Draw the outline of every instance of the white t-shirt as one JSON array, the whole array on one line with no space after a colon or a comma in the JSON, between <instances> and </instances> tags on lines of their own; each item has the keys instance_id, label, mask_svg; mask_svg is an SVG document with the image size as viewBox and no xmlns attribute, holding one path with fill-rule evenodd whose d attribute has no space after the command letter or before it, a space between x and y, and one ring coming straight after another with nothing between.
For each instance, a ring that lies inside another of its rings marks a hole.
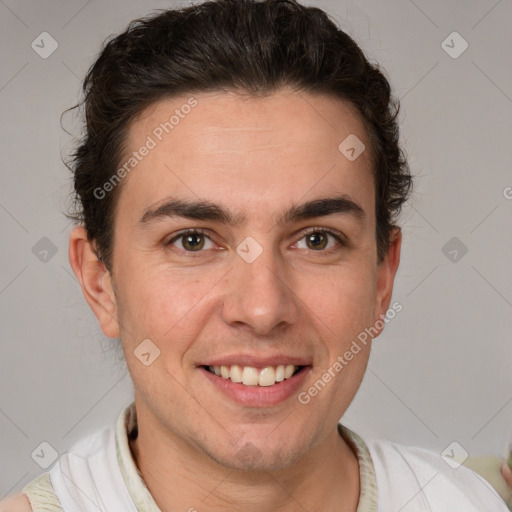
<instances>
[{"instance_id":1,"label":"white t-shirt","mask_svg":"<svg viewBox=\"0 0 512 512\"><path fill-rule=\"evenodd\" d=\"M489 483L477 474L462 465L454 469L437 453L424 449L405 446L387 441L363 439L340 423L337 429L357 454L360 471L360 484L361 490L357 512L509 512L508 508ZM81 440L58 459L50 471L41 475L24 487L22 491L27 495L35 512L42 510L46 512L111 512L115 511L132 512L160 512L135 465L130 449L128 438L137 434L136 405L132 402L121 413L115 426L106 427Z\"/></svg>"}]
</instances>

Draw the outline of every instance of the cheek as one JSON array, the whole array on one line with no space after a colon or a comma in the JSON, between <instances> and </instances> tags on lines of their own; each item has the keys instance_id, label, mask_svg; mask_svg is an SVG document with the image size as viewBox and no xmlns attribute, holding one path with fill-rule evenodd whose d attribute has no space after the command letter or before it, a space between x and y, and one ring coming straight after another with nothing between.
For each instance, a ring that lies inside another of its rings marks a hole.
<instances>
[{"instance_id":1,"label":"cheek","mask_svg":"<svg viewBox=\"0 0 512 512\"><path fill-rule=\"evenodd\" d=\"M142 263L136 268L141 269L138 273L128 270L124 280L120 278L121 282L127 283L120 292L122 298L119 309L120 319L126 326L126 330L131 337L153 338L161 347L169 339L179 339L186 338L185 333L199 327L197 313L201 309L201 305L214 283L212 277L201 278L188 272L184 269L171 269L167 266L148 269ZM181 332L184 336L176 336L176 332Z\"/></svg>"},{"instance_id":2,"label":"cheek","mask_svg":"<svg viewBox=\"0 0 512 512\"><path fill-rule=\"evenodd\" d=\"M312 302L313 313L310 318L315 319L316 329L320 334L325 345L325 355L318 369L321 380L329 381L329 391L325 396L326 403L337 403L335 410L346 409L356 393L363 378L370 354L371 339L365 332L372 324L374 311L375 277L369 266L366 272L357 273L353 271L340 272L336 277L332 276L322 282L318 281L314 288L316 292Z\"/></svg>"},{"instance_id":3,"label":"cheek","mask_svg":"<svg viewBox=\"0 0 512 512\"><path fill-rule=\"evenodd\" d=\"M353 337L370 325L373 319L374 303L376 288L376 275L371 268L363 268L343 267L334 272L327 275L304 279L304 291L301 295L309 298L306 302L316 318L321 320L320 325L328 338L336 337L339 342L345 342Z\"/></svg>"},{"instance_id":4,"label":"cheek","mask_svg":"<svg viewBox=\"0 0 512 512\"><path fill-rule=\"evenodd\" d=\"M141 271L137 276L125 281L126 285L120 292L122 299L118 308L119 320L123 327L122 340L125 356L133 380L138 383L138 387L141 391L149 394L153 391L161 393L158 389L158 383L169 379L170 374L179 381L184 380L180 368L182 359L201 328L201 318L199 305L206 292L202 289L206 283L201 284L198 279L190 280L178 279L169 273ZM151 358L158 352L158 358L147 367L136 358L142 341L148 339L159 349L150 344L143 352L149 352Z\"/></svg>"}]
</instances>

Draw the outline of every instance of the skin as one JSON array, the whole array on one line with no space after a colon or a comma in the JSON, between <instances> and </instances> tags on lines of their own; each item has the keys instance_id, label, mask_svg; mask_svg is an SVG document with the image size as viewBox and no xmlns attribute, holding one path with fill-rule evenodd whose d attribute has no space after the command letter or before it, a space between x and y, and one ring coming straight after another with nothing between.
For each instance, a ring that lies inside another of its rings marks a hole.
<instances>
[{"instance_id":1,"label":"skin","mask_svg":"<svg viewBox=\"0 0 512 512\"><path fill-rule=\"evenodd\" d=\"M506 462L502 464L501 469L501 473L506 482L508 486L512 488L512 470L509 465Z\"/></svg>"},{"instance_id":2,"label":"skin","mask_svg":"<svg viewBox=\"0 0 512 512\"><path fill-rule=\"evenodd\" d=\"M70 261L88 302L107 337L120 337L134 388L140 435L131 445L135 461L155 501L162 510L229 510L237 511L356 510L360 490L358 462L354 452L337 432L337 423L353 399L365 374L371 342L306 406L294 396L272 407L243 407L220 393L197 367L198 363L231 354L291 354L311 360L312 367L301 390L307 390L349 347L358 334L374 324L389 309L394 279L399 263L401 236L397 229L383 262L377 261L372 163L368 149L352 162L339 152L338 145L351 133L371 147L358 113L347 103L325 96L283 90L261 99L228 92L195 94L198 104L124 179L116 212L112 273L97 259L82 227L74 228L70 238ZM138 223L145 211L172 198L211 201L247 218L243 224L232 226L219 222L162 217L143 225ZM343 194L348 196L364 210L364 221L351 214L336 214L279 225L274 220L293 204ZM153 130L189 98L175 97L155 104L130 126L128 153L140 147ZM167 243L185 228L203 228L208 234L202 252L186 251L182 239ZM147 367L133 354L137 346L148 337L160 349L160 356ZM238 245L250 235L264 250L254 262L248 263L235 252ZM322 249L307 244L305 228L318 228ZM344 246L320 229L335 229L347 238ZM252 457L236 457L247 443L252 443Z\"/></svg>"}]
</instances>

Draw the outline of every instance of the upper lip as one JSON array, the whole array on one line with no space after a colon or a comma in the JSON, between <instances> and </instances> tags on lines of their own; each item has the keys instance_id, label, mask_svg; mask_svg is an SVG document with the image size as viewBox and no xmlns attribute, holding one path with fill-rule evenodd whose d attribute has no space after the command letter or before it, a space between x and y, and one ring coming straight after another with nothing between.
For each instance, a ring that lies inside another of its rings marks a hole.
<instances>
[{"instance_id":1,"label":"upper lip","mask_svg":"<svg viewBox=\"0 0 512 512\"><path fill-rule=\"evenodd\" d=\"M279 355L264 357L254 355L242 354L225 356L219 357L200 364L197 366L227 366L236 365L260 368L271 366L285 365L306 366L312 364L309 360L295 356L284 355Z\"/></svg>"}]
</instances>

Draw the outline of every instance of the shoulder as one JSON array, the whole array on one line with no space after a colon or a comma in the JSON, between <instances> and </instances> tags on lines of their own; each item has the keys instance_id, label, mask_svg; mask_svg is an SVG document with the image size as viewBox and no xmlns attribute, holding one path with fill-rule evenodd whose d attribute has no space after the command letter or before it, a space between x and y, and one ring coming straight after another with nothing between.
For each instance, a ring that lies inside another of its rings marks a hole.
<instances>
[{"instance_id":1,"label":"shoulder","mask_svg":"<svg viewBox=\"0 0 512 512\"><path fill-rule=\"evenodd\" d=\"M445 457L435 451L382 440L365 440L374 465L379 495L379 505L381 497L386 504L390 503L397 506L405 512L409 510L441 510L449 508L454 511L463 510L469 511L486 510L504 512L508 509L493 487L482 477L462 464L465 453L458 454L456 449L451 451Z\"/></svg>"},{"instance_id":2,"label":"shoulder","mask_svg":"<svg viewBox=\"0 0 512 512\"><path fill-rule=\"evenodd\" d=\"M0 512L32 512L32 509L28 496L22 493L18 493L8 497L1 501L0 502Z\"/></svg>"},{"instance_id":3,"label":"shoulder","mask_svg":"<svg viewBox=\"0 0 512 512\"><path fill-rule=\"evenodd\" d=\"M49 512L62 512L62 508L57 490L67 489L67 484L63 480L61 464L68 468L71 463L76 470L78 464L79 473L85 478L91 475L85 470L90 469L89 463L99 464L108 467L107 455L115 458L114 425L106 425L75 442L68 452L62 455L52 470L41 474L25 485L21 492L7 497L0 501L0 512L32 512L42 510ZM61 483L60 487L54 488L55 483ZM124 409L121 420L124 420Z\"/></svg>"}]
</instances>

